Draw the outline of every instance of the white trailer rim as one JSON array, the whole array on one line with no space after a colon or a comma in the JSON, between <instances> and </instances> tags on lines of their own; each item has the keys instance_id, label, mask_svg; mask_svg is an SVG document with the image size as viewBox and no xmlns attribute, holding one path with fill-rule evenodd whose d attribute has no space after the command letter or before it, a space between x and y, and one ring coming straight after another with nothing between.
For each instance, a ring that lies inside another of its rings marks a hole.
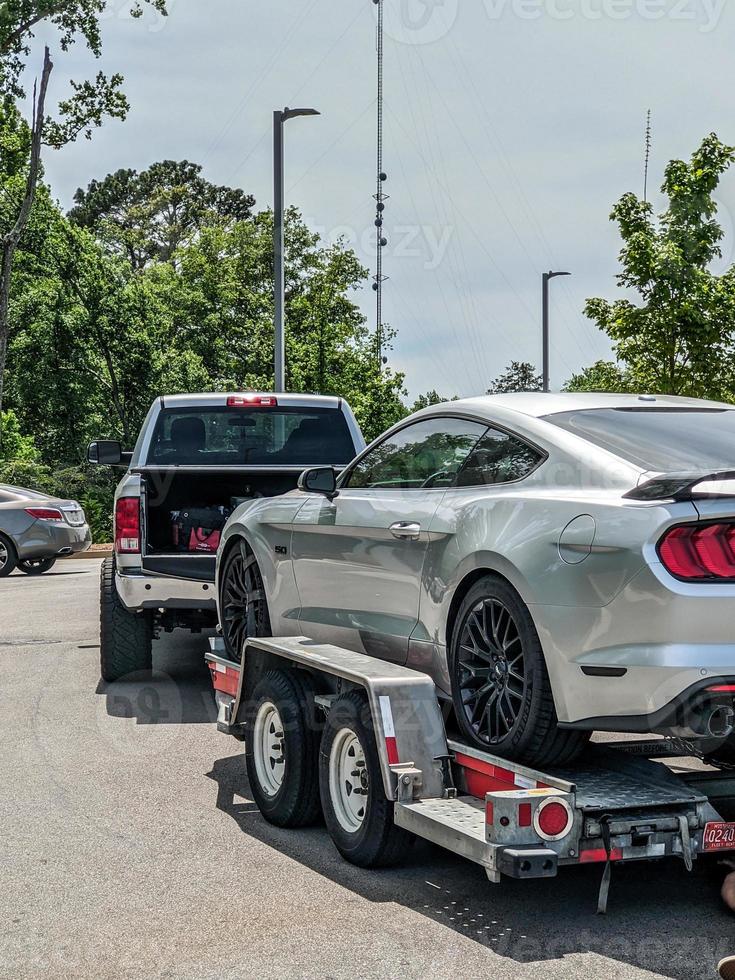
<instances>
[{"instance_id":1,"label":"white trailer rim","mask_svg":"<svg viewBox=\"0 0 735 980\"><path fill-rule=\"evenodd\" d=\"M283 724L277 707L271 701L264 701L257 713L253 730L252 749L256 772L261 789L268 797L275 797L283 784L285 772L285 765L283 739Z\"/></svg>"},{"instance_id":2,"label":"white trailer rim","mask_svg":"<svg viewBox=\"0 0 735 980\"><path fill-rule=\"evenodd\" d=\"M329 761L329 782L330 796L336 817L341 827L349 833L355 833L359 831L365 819L368 799L369 785L366 762L363 748L358 737L352 729L343 728L337 734L332 744Z\"/></svg>"}]
</instances>

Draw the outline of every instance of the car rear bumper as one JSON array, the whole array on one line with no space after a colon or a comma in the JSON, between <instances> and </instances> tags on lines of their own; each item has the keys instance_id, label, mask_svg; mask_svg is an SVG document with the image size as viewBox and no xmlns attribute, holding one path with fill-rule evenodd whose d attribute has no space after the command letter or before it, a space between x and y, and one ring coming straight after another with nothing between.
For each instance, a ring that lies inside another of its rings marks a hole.
<instances>
[{"instance_id":1,"label":"car rear bumper","mask_svg":"<svg viewBox=\"0 0 735 980\"><path fill-rule=\"evenodd\" d=\"M37 520L21 535L14 542L20 560L58 557L85 552L91 547L92 541L90 529L86 524L78 527L59 522L50 522Z\"/></svg>"},{"instance_id":2,"label":"car rear bumper","mask_svg":"<svg viewBox=\"0 0 735 980\"><path fill-rule=\"evenodd\" d=\"M215 589L212 583L190 581L169 577L151 575L139 570L130 570L123 573L118 570L115 577L117 591L123 604L131 611L138 611L142 609L177 609L216 610Z\"/></svg>"}]
</instances>

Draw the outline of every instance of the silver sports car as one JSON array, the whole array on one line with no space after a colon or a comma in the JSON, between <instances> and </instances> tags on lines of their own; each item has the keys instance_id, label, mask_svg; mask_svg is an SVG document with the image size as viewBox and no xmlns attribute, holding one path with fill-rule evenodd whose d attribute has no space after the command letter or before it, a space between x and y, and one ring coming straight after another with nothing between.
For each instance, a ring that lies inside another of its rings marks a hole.
<instances>
[{"instance_id":1,"label":"silver sports car","mask_svg":"<svg viewBox=\"0 0 735 980\"><path fill-rule=\"evenodd\" d=\"M441 696L452 702L455 723L464 737L494 753L538 764L564 764L576 756L593 730L672 733L685 738L726 740L733 730L735 687L735 482L735 420L735 406L675 397L580 394L519 394L462 400L425 409L385 433L338 476L330 468L306 471L296 492L245 503L230 517L218 555L219 616L230 657L238 660L245 635L305 635L430 673Z\"/></svg>"},{"instance_id":2,"label":"silver sports car","mask_svg":"<svg viewBox=\"0 0 735 980\"><path fill-rule=\"evenodd\" d=\"M91 535L82 507L76 501L59 499L27 489L0 485L0 578L7 576L16 568L29 575L39 575L51 570L57 558L88 550L91 545Z\"/></svg>"}]
</instances>

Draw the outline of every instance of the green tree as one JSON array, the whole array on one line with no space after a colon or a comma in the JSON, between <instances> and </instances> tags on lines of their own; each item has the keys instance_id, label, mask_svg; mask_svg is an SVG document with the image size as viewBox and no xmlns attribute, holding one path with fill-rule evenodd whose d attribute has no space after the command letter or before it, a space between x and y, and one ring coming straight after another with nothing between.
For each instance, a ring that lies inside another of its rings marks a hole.
<instances>
[{"instance_id":1,"label":"green tree","mask_svg":"<svg viewBox=\"0 0 735 980\"><path fill-rule=\"evenodd\" d=\"M503 373L497 377L488 390L486 394L494 394L542 391L543 377L537 374L535 366L528 362L512 361Z\"/></svg>"},{"instance_id":2,"label":"green tree","mask_svg":"<svg viewBox=\"0 0 735 980\"><path fill-rule=\"evenodd\" d=\"M129 105L121 90L122 76L116 73L111 76L99 71L92 80L70 81L70 94L59 102L56 118L46 116L46 97L53 64L46 46L40 77L33 89L33 112L27 144L27 159L23 179L17 173L3 183L2 191L15 202L10 215L0 230L0 411L3 403L3 388L8 339L8 307L14 256L30 217L41 172L41 143L60 148L83 134L88 138L106 117L125 118ZM101 55L100 18L108 5L107 0L14 0L0 4L0 102L6 111L25 96L22 77L28 65L35 30L40 24L56 29L60 50L65 53L76 40L83 40L95 58ZM144 6L148 5L162 14L166 13L166 0L132 0L131 13L137 17L142 15Z\"/></svg>"},{"instance_id":3,"label":"green tree","mask_svg":"<svg viewBox=\"0 0 735 980\"><path fill-rule=\"evenodd\" d=\"M204 227L250 219L255 199L240 190L212 184L201 176L202 166L190 162L165 160L154 164L140 173L130 169L122 169L100 181L91 181L86 190L78 189L74 197L75 206L68 215L73 222L90 230L114 252L126 256L134 269L140 270L153 261L171 261L178 249L190 243Z\"/></svg>"},{"instance_id":4,"label":"green tree","mask_svg":"<svg viewBox=\"0 0 735 980\"><path fill-rule=\"evenodd\" d=\"M619 285L640 295L638 304L626 297L615 300L589 299L585 313L612 339L616 356L625 367L621 375L622 383L638 390L703 397L728 397L735 387L735 268L718 277L710 269L712 262L721 255L722 230L716 219L717 206L712 197L723 175L735 158L735 150L710 134L687 162L675 160L667 166L662 190L668 199L668 207L656 220L652 205L628 192L614 207L611 217L618 224L624 244L620 257L622 271L617 278ZM614 372L607 372L609 382L615 383Z\"/></svg>"},{"instance_id":5,"label":"green tree","mask_svg":"<svg viewBox=\"0 0 735 980\"><path fill-rule=\"evenodd\" d=\"M578 374L574 374L564 387L563 391L574 392L636 392L636 383L627 369L614 362L600 360Z\"/></svg>"},{"instance_id":6,"label":"green tree","mask_svg":"<svg viewBox=\"0 0 735 980\"><path fill-rule=\"evenodd\" d=\"M409 410L410 415L425 408L450 401L450 399L442 396L437 391L432 389L423 394L419 395Z\"/></svg>"}]
</instances>

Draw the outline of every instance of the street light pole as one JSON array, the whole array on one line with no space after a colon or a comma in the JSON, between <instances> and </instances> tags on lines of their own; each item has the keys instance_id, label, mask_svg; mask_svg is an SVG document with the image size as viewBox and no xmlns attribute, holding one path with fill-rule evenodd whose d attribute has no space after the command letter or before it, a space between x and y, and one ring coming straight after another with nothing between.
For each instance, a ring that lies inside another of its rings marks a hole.
<instances>
[{"instance_id":1,"label":"street light pole","mask_svg":"<svg viewBox=\"0 0 735 980\"><path fill-rule=\"evenodd\" d=\"M543 273L542 279L543 283L542 298L543 310L543 372L543 391L547 393L550 391L550 342L549 319L549 282L556 277L567 276L572 274L568 272L554 272L550 271L547 273Z\"/></svg>"},{"instance_id":2,"label":"street light pole","mask_svg":"<svg viewBox=\"0 0 735 980\"><path fill-rule=\"evenodd\" d=\"M284 123L294 117L320 115L316 109L308 108L275 110L273 115L274 127L274 258L274 322L275 332L274 344L275 392L285 392L285 307L284 234L285 213L284 168Z\"/></svg>"}]
</instances>

